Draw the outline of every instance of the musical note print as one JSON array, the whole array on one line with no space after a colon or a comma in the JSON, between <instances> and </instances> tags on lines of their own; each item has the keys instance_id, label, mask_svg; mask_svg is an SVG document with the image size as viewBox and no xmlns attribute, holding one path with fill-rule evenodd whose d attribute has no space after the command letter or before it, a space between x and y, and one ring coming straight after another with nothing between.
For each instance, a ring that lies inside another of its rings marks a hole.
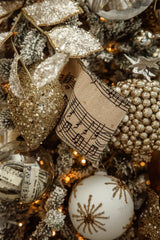
<instances>
[{"instance_id":1,"label":"musical note print","mask_svg":"<svg viewBox=\"0 0 160 240\"><path fill-rule=\"evenodd\" d=\"M92 79L87 73L82 70L79 78L78 78L66 109L59 124L58 125L56 131L58 136L71 147L76 150L88 160L95 163L99 162L101 155L106 145L109 141L114 132L125 115L129 107L129 102L124 98L116 92L108 87L105 83L97 79Z\"/></svg>"}]
</instances>

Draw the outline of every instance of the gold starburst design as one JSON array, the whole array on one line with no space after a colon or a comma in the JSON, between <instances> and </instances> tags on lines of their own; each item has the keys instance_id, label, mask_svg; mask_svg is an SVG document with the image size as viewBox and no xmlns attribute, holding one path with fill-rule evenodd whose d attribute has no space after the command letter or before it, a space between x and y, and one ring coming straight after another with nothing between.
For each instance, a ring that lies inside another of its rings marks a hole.
<instances>
[{"instance_id":1,"label":"gold starburst design","mask_svg":"<svg viewBox=\"0 0 160 240\"><path fill-rule=\"evenodd\" d=\"M87 227L90 234L93 234L93 231L98 232L98 229L100 229L104 231L106 231L106 229L104 227L105 224L100 221L102 219L107 219L110 217L101 216L104 215L104 211L100 212L97 212L102 205L102 203L100 203L96 208L94 204L91 204L92 199L92 195L89 195L88 204L89 205L83 204L83 206L79 203L77 203L78 207L78 210L77 208L78 215L72 215L73 218L76 218L76 221L80 223L79 224L77 228L78 231L82 225L83 229L84 234L85 232Z\"/></svg>"},{"instance_id":2,"label":"gold starburst design","mask_svg":"<svg viewBox=\"0 0 160 240\"><path fill-rule=\"evenodd\" d=\"M125 183L118 179L114 178L110 179L113 181L108 183L104 183L107 185L117 185L111 190L115 193L113 193L113 198L115 197L118 192L119 192L119 199L123 198L122 197L122 194L124 194L124 196L126 204L128 203L127 200L127 194L126 196L127 187Z\"/></svg>"}]
</instances>

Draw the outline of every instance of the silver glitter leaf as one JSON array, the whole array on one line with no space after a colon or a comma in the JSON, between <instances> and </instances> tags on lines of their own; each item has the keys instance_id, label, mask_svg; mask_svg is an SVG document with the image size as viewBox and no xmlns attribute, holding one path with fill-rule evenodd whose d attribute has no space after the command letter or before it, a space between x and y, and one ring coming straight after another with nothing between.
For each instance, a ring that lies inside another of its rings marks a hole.
<instances>
[{"instance_id":1,"label":"silver glitter leaf","mask_svg":"<svg viewBox=\"0 0 160 240\"><path fill-rule=\"evenodd\" d=\"M51 43L56 49L58 52L62 52L66 53L70 55L70 57L84 57L92 53L103 50L103 49L99 41L93 36L88 32L87 32L83 29L79 28L76 26L70 26L66 25L68 26L64 26L53 28L48 34L49 39Z\"/></svg>"},{"instance_id":2,"label":"silver glitter leaf","mask_svg":"<svg viewBox=\"0 0 160 240\"><path fill-rule=\"evenodd\" d=\"M71 0L60 0L62 1L56 0L45 0L41 2L36 2L36 3L26 7L23 9L24 13L28 16L39 26L46 26L55 25L61 23L65 21L69 18L77 14L79 14L83 12L81 8L75 2Z\"/></svg>"},{"instance_id":3,"label":"silver glitter leaf","mask_svg":"<svg viewBox=\"0 0 160 240\"><path fill-rule=\"evenodd\" d=\"M57 53L51 57L49 57L44 61L37 66L33 75L34 81L34 85L38 88L42 87L43 86L47 83L49 83L56 80L59 76L64 67L67 62L69 56L63 53Z\"/></svg>"},{"instance_id":4,"label":"silver glitter leaf","mask_svg":"<svg viewBox=\"0 0 160 240\"><path fill-rule=\"evenodd\" d=\"M0 3L0 18L1 18L14 11L18 9L23 5L23 1L21 0L13 0L15 1L11 0L9 1L1 0Z\"/></svg>"},{"instance_id":5,"label":"silver glitter leaf","mask_svg":"<svg viewBox=\"0 0 160 240\"><path fill-rule=\"evenodd\" d=\"M12 63L11 68L10 75L9 79L10 89L12 92L16 97L21 98L23 97L23 93L21 88L20 83L19 77L17 71L18 61L20 58L20 56L16 55Z\"/></svg>"},{"instance_id":6,"label":"silver glitter leaf","mask_svg":"<svg viewBox=\"0 0 160 240\"><path fill-rule=\"evenodd\" d=\"M12 34L12 32L2 32L4 33L0 33L0 47L4 44L5 40L6 42Z\"/></svg>"}]
</instances>

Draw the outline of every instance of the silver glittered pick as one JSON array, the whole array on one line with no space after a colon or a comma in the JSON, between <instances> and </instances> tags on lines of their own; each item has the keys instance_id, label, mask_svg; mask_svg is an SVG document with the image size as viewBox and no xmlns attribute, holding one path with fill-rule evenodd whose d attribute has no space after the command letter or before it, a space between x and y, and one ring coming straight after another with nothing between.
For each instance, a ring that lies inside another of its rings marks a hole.
<instances>
[{"instance_id":1,"label":"silver glittered pick","mask_svg":"<svg viewBox=\"0 0 160 240\"><path fill-rule=\"evenodd\" d=\"M79 7L77 3L71 0L45 0L41 2L37 2L31 5L24 8L23 10L25 14L29 17L39 26L46 26L55 25L61 23L65 21L69 18L77 14L79 14L83 12L81 8Z\"/></svg>"},{"instance_id":2,"label":"silver glittered pick","mask_svg":"<svg viewBox=\"0 0 160 240\"><path fill-rule=\"evenodd\" d=\"M99 41L93 36L88 32L87 32L83 29L76 26L72 26L66 25L67 26L63 26L54 28L49 32L47 34L51 43L56 49L58 52L62 52L66 53L70 55L70 57L80 57L78 58L84 57L90 54L98 51L103 50L103 49Z\"/></svg>"},{"instance_id":3,"label":"silver glittered pick","mask_svg":"<svg viewBox=\"0 0 160 240\"><path fill-rule=\"evenodd\" d=\"M133 64L129 67L133 68L133 73L140 74L144 75L145 76L147 80L151 81L151 77L155 77L156 75L152 73L152 72L148 70L152 68L156 69L159 69L159 64L158 66L157 62L160 61L160 58L148 58L148 59L142 56L140 56L138 60L135 60L131 58L125 54L125 57Z\"/></svg>"},{"instance_id":4,"label":"silver glittered pick","mask_svg":"<svg viewBox=\"0 0 160 240\"><path fill-rule=\"evenodd\" d=\"M8 40L13 33L11 32L2 32L4 33L0 33L0 48L4 43L4 42Z\"/></svg>"}]
</instances>

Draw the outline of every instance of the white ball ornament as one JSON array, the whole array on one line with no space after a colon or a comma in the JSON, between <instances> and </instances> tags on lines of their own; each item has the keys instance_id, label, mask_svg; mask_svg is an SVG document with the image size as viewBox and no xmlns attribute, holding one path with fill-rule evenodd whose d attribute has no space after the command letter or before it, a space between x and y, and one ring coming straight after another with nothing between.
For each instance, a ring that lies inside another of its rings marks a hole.
<instances>
[{"instance_id":1,"label":"white ball ornament","mask_svg":"<svg viewBox=\"0 0 160 240\"><path fill-rule=\"evenodd\" d=\"M134 213L134 207L132 198L130 193L125 183L118 179L114 177L110 176L103 172L99 172L94 175L89 177L82 180L74 187L72 192L70 196L69 205L69 212L72 223L76 230L84 237L91 240L112 240L120 236L128 229L131 224Z\"/></svg>"}]
</instances>

